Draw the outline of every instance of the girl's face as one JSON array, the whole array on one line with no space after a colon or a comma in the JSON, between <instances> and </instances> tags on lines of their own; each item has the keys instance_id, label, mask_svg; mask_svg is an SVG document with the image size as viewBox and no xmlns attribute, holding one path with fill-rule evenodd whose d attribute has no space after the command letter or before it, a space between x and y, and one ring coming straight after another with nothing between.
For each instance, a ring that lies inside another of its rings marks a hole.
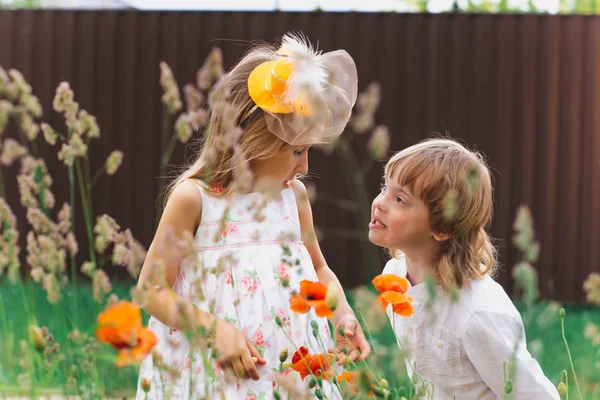
<instances>
[{"instance_id":1,"label":"girl's face","mask_svg":"<svg viewBox=\"0 0 600 400\"><path fill-rule=\"evenodd\" d=\"M429 248L435 242L434 235L430 227L429 210L425 203L393 180L387 178L380 193L373 202L371 213L371 221L369 225L369 241L381 247L395 249L407 253Z\"/></svg>"},{"instance_id":2,"label":"girl's face","mask_svg":"<svg viewBox=\"0 0 600 400\"><path fill-rule=\"evenodd\" d=\"M270 181L283 184L294 179L298 174L302 175L307 173L308 169L308 151L310 146L287 146L283 153L263 160L251 160L250 167L254 175L256 180L266 181Z\"/></svg>"}]
</instances>

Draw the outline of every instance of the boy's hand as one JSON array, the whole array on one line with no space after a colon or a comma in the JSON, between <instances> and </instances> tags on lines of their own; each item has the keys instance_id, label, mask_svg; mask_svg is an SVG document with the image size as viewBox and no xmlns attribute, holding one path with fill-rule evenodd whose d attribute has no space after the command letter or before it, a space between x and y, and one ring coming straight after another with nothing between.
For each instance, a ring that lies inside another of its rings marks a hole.
<instances>
[{"instance_id":1,"label":"boy's hand","mask_svg":"<svg viewBox=\"0 0 600 400\"><path fill-rule=\"evenodd\" d=\"M337 319L335 329L337 348L336 346L336 351L339 358L339 363L341 364L343 356L343 352L344 348L347 349L347 357L353 362L360 358L360 360L365 360L369 355L371 351L371 347L368 342L358 321L353 313L345 313ZM345 335L340 334L340 328L343 328Z\"/></svg>"}]
</instances>

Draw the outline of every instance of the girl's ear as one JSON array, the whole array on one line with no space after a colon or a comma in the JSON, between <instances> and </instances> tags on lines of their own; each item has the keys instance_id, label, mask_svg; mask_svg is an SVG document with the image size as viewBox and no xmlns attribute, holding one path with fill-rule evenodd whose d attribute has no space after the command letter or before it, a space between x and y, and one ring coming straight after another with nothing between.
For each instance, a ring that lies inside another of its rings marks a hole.
<instances>
[{"instance_id":1,"label":"girl's ear","mask_svg":"<svg viewBox=\"0 0 600 400\"><path fill-rule=\"evenodd\" d=\"M439 232L433 232L432 235L435 240L439 242L442 242L448 240L450 237L450 235L445 233Z\"/></svg>"}]
</instances>

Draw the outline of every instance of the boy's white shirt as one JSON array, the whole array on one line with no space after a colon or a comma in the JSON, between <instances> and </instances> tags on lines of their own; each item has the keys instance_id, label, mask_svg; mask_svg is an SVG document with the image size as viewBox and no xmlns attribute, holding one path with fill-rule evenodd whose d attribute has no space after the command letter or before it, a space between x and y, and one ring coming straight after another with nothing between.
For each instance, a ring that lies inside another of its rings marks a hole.
<instances>
[{"instance_id":1,"label":"boy's white shirt","mask_svg":"<svg viewBox=\"0 0 600 400\"><path fill-rule=\"evenodd\" d=\"M512 359L517 341L515 372L512 378L513 389L509 398L533 400L560 399L556 387L547 379L536 360L532 358L526 347L524 328L521 316L501 286L490 277L479 280L466 283L461 290L458 301L452 301L449 295L438 288L432 308L435 320L430 320L431 313L424 308L427 297L425 283L409 287L407 294L413 298L414 313L410 318L394 315L389 305L387 312L404 354L408 354L406 361L409 375L413 374L415 364L418 375L433 385L433 399L466 399L490 400L504 397L504 362ZM382 273L406 277L406 264L404 257L388 261Z\"/></svg>"}]
</instances>

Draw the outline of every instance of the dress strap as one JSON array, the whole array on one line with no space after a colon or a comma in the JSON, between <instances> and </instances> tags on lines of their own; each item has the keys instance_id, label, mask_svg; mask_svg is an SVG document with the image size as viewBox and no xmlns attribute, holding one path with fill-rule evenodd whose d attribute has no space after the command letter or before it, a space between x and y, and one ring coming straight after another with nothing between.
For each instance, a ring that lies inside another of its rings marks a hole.
<instances>
[{"instance_id":1,"label":"dress strap","mask_svg":"<svg viewBox=\"0 0 600 400\"><path fill-rule=\"evenodd\" d=\"M202 198L202 210L201 221L206 221L209 205L208 198L210 197L207 193L209 187L206 183L199 179L195 178L189 178L185 180L194 184L197 188Z\"/></svg>"},{"instance_id":2,"label":"dress strap","mask_svg":"<svg viewBox=\"0 0 600 400\"><path fill-rule=\"evenodd\" d=\"M204 194L207 189L209 189L209 186L203 181L199 179L195 178L188 178L187 181L189 181L192 183Z\"/></svg>"}]
</instances>

